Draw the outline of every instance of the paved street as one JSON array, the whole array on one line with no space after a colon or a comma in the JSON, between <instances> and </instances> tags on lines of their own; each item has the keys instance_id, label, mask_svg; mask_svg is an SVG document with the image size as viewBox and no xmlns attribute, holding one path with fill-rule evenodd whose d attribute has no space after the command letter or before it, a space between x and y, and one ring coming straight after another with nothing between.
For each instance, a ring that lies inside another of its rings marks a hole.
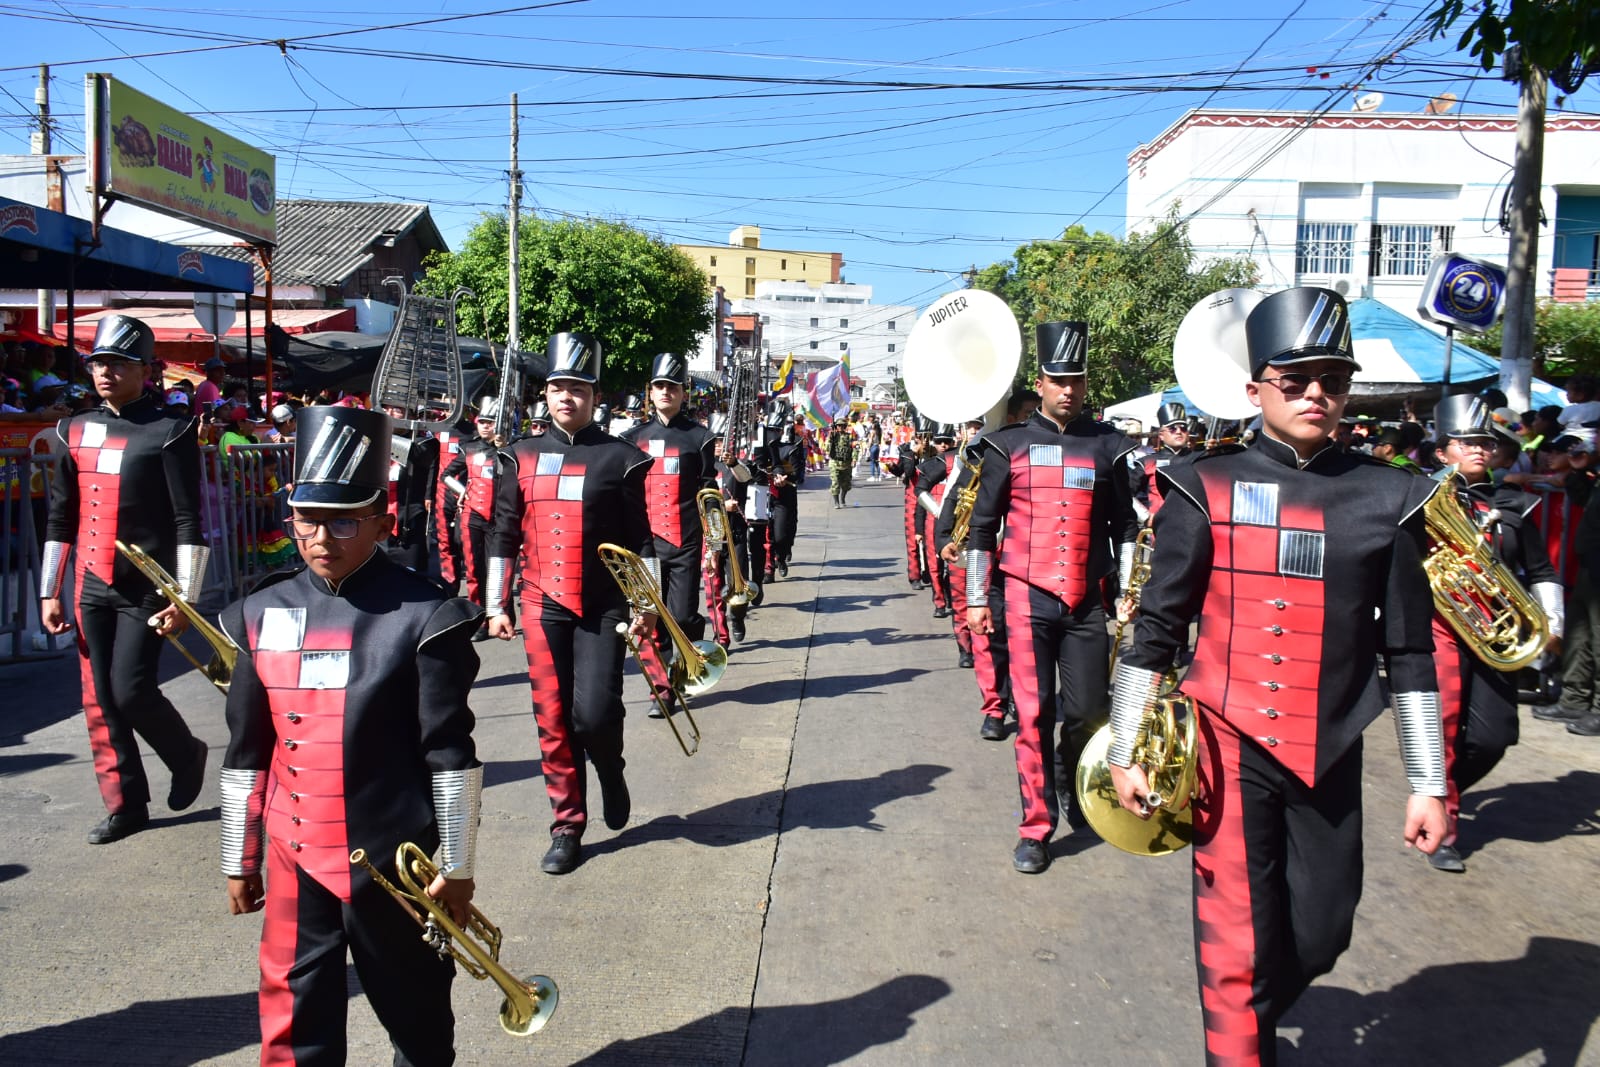
<instances>
[{"instance_id":1,"label":"paved street","mask_svg":"<svg viewBox=\"0 0 1600 1067\"><path fill-rule=\"evenodd\" d=\"M547 973L560 985L561 1005L548 1029L526 1040L504 1036L495 1020L499 990L463 977L454 986L460 1064L913 1064L1083 1063L1195 1064L1202 1060L1186 858L1134 859L1082 833L1054 841L1052 869L1029 878L1010 869L1018 810L1011 746L979 741L976 686L924 594L905 585L898 485L861 485L847 510L830 509L822 477L812 476L790 578L772 585L721 685L694 707L706 738L699 755L684 759L664 724L646 719L642 684L630 677L628 740L634 819L615 835L594 819L581 868L564 878L538 873L548 822L521 645L486 644L474 702L486 774L478 904L507 933L503 959L514 973ZM1524 715L1523 741L1466 802L1467 875L1437 874L1398 840L1404 784L1388 718L1368 732L1366 889L1351 950L1303 999L1283 1030L1285 1064L1600 1064L1600 744ZM78 703L75 660L0 667L0 922L13 949L0 978L0 1064L254 1064L257 917L228 917L217 857L216 771L226 737L220 697L190 671L166 688L214 752L202 804L118 845L89 847L83 835L102 814ZM351 1064L387 1063L387 1044L351 975ZM154 765L152 789L164 796L166 773Z\"/></svg>"}]
</instances>

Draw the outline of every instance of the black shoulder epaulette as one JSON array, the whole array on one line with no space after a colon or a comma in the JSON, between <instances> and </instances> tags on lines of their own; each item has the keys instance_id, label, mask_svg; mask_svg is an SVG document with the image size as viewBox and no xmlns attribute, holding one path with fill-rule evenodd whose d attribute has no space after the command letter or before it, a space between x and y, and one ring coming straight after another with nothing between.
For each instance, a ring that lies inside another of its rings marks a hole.
<instances>
[{"instance_id":1,"label":"black shoulder epaulette","mask_svg":"<svg viewBox=\"0 0 1600 1067\"><path fill-rule=\"evenodd\" d=\"M1192 461L1197 462L1206 459L1230 455L1245 451L1246 446L1238 443L1228 443L1193 451L1190 455Z\"/></svg>"},{"instance_id":2,"label":"black shoulder epaulette","mask_svg":"<svg viewBox=\"0 0 1600 1067\"><path fill-rule=\"evenodd\" d=\"M248 596L271 586L290 579L306 570L306 566L302 563L301 565L283 570L275 571L262 576L251 583L243 595Z\"/></svg>"}]
</instances>

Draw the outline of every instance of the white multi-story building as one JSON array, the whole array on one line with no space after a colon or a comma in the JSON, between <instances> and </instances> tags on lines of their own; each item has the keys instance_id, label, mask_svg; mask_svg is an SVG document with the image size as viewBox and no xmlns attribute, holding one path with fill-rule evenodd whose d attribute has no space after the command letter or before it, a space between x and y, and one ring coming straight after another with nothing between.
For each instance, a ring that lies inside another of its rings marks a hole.
<instances>
[{"instance_id":1,"label":"white multi-story building","mask_svg":"<svg viewBox=\"0 0 1600 1067\"><path fill-rule=\"evenodd\" d=\"M1262 285L1270 289L1301 285L1331 286L1350 296L1372 296L1413 317L1431 258L1437 251L1455 251L1505 262L1508 241L1499 224L1516 148L1515 115L1419 114L1373 110L1327 113L1193 110L1128 157L1127 229L1148 232L1176 203L1180 216L1190 218L1190 238L1200 257L1247 255L1260 264ZM1583 270L1576 298L1600 293L1600 118L1551 114L1546 124L1542 203L1546 223L1541 229L1537 274L1540 296L1551 295L1558 275L1570 283Z\"/></svg>"},{"instance_id":2,"label":"white multi-story building","mask_svg":"<svg viewBox=\"0 0 1600 1067\"><path fill-rule=\"evenodd\" d=\"M895 403L895 380L903 374L907 338L918 315L915 306L872 304L872 286L835 282L813 287L803 282L768 282L757 283L755 298L734 300L734 315L758 315L760 343L769 380L792 352L797 376L834 365L842 354L849 351L852 376L862 382L859 396L875 406Z\"/></svg>"}]
</instances>

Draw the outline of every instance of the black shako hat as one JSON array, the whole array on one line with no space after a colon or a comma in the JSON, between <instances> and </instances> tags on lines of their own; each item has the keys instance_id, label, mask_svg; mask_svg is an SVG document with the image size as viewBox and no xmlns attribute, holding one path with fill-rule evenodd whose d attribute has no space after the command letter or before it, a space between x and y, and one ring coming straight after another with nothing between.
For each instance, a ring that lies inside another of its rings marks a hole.
<instances>
[{"instance_id":1,"label":"black shako hat","mask_svg":"<svg viewBox=\"0 0 1600 1067\"><path fill-rule=\"evenodd\" d=\"M1354 356L1348 307L1343 297L1331 289L1303 287L1284 290L1266 297L1249 314L1246 321L1246 334L1252 380L1259 380L1267 365L1282 366L1311 360L1334 359L1350 363L1352 371L1361 369Z\"/></svg>"},{"instance_id":2,"label":"black shako hat","mask_svg":"<svg viewBox=\"0 0 1600 1067\"><path fill-rule=\"evenodd\" d=\"M933 434L937 428L936 424L929 418L919 413L915 417L913 424L914 435L929 436Z\"/></svg>"},{"instance_id":3,"label":"black shako hat","mask_svg":"<svg viewBox=\"0 0 1600 1067\"><path fill-rule=\"evenodd\" d=\"M769 404L768 410L764 421L764 428L771 430L781 430L787 427L791 419L789 402L780 398L774 398Z\"/></svg>"},{"instance_id":4,"label":"black shako hat","mask_svg":"<svg viewBox=\"0 0 1600 1067\"><path fill-rule=\"evenodd\" d=\"M689 376L687 362L684 357L669 352L656 355L652 365L650 384L666 381L687 387Z\"/></svg>"},{"instance_id":5,"label":"black shako hat","mask_svg":"<svg viewBox=\"0 0 1600 1067\"><path fill-rule=\"evenodd\" d=\"M580 333L562 332L551 336L547 344L547 366L546 381L565 379L576 380L597 385L602 367L602 349L599 340L591 335Z\"/></svg>"},{"instance_id":6,"label":"black shako hat","mask_svg":"<svg viewBox=\"0 0 1600 1067\"><path fill-rule=\"evenodd\" d=\"M1088 330L1086 321L1056 321L1037 324L1035 331L1040 373L1048 376L1085 375L1087 370L1087 348Z\"/></svg>"},{"instance_id":7,"label":"black shako hat","mask_svg":"<svg viewBox=\"0 0 1600 1067\"><path fill-rule=\"evenodd\" d=\"M1157 425L1163 429L1180 423L1186 430L1188 427L1188 415L1184 405L1177 402L1167 402L1159 406L1157 416Z\"/></svg>"},{"instance_id":8,"label":"black shako hat","mask_svg":"<svg viewBox=\"0 0 1600 1067\"><path fill-rule=\"evenodd\" d=\"M936 443L942 441L954 442L956 435L956 430L954 425L946 423L938 425L933 431L931 440Z\"/></svg>"},{"instance_id":9,"label":"black shako hat","mask_svg":"<svg viewBox=\"0 0 1600 1067\"><path fill-rule=\"evenodd\" d=\"M289 500L291 507L353 509L371 504L387 493L392 431L392 420L382 412L346 406L309 406L299 411L296 441L294 485Z\"/></svg>"},{"instance_id":10,"label":"black shako hat","mask_svg":"<svg viewBox=\"0 0 1600 1067\"><path fill-rule=\"evenodd\" d=\"M1497 435L1495 431L1490 408L1480 396L1462 393L1446 396L1436 405L1434 415L1436 440L1442 443L1449 439L1495 439Z\"/></svg>"},{"instance_id":11,"label":"black shako hat","mask_svg":"<svg viewBox=\"0 0 1600 1067\"><path fill-rule=\"evenodd\" d=\"M127 315L113 314L100 319L89 360L117 360L150 364L154 358L154 331L141 320Z\"/></svg>"},{"instance_id":12,"label":"black shako hat","mask_svg":"<svg viewBox=\"0 0 1600 1067\"><path fill-rule=\"evenodd\" d=\"M547 402L543 400L539 400L534 407L530 419L531 422L549 425L551 420L549 408Z\"/></svg>"}]
</instances>

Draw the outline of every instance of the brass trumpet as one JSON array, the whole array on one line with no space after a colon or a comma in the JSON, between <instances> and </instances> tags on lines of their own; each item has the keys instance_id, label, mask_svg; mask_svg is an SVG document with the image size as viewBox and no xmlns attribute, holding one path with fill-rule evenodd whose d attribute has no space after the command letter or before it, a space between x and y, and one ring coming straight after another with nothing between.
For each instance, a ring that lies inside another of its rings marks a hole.
<instances>
[{"instance_id":1,"label":"brass trumpet","mask_svg":"<svg viewBox=\"0 0 1600 1067\"><path fill-rule=\"evenodd\" d=\"M638 555L618 545L606 543L599 546L599 555L636 612L656 615L672 644L673 656L667 664L666 679L653 678L651 668L625 624L617 626L650 685L652 697L686 756L691 756L698 750L701 733L687 705L687 698L703 694L715 686L726 670L727 651L711 641L691 641L668 611L658 585ZM678 713L684 718L692 748L673 719ZM671 698L663 696L662 689L671 690Z\"/></svg>"},{"instance_id":2,"label":"brass trumpet","mask_svg":"<svg viewBox=\"0 0 1600 1067\"><path fill-rule=\"evenodd\" d=\"M383 889L397 900L424 930L423 938L441 957L450 956L476 980L491 978L506 994L498 1014L501 1027L512 1036L527 1036L545 1027L558 1005L559 993L554 981L544 975L533 975L524 980L515 979L498 961L503 934L474 906L468 904L469 918L466 929L456 924L444 907L427 894L426 889L438 875L438 869L416 844L405 841L397 847L395 856L397 876L403 888L391 883L369 861L363 848L350 853L350 864L361 868Z\"/></svg>"},{"instance_id":3,"label":"brass trumpet","mask_svg":"<svg viewBox=\"0 0 1600 1067\"><path fill-rule=\"evenodd\" d=\"M192 626L215 650L210 660L204 664L182 643L177 634L166 635L180 653L222 693L228 692L239 648L220 629L209 622L184 597L179 583L166 569L139 546L116 540L115 546L162 594L186 616Z\"/></svg>"},{"instance_id":4,"label":"brass trumpet","mask_svg":"<svg viewBox=\"0 0 1600 1067\"><path fill-rule=\"evenodd\" d=\"M730 591L724 598L729 607L745 607L749 605L750 595L748 585L739 565L737 553L732 545L722 494L718 489L706 488L697 493L696 500L702 526L703 535L713 552L727 550L730 576Z\"/></svg>"}]
</instances>

